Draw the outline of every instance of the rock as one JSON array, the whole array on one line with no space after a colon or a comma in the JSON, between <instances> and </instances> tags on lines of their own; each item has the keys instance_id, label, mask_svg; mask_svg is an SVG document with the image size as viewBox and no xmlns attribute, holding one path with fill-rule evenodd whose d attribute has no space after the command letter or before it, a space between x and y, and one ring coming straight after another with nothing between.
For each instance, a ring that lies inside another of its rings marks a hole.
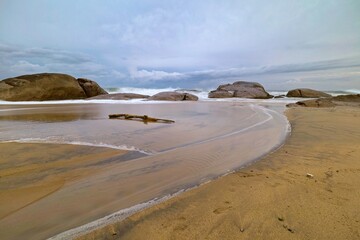
<instances>
[{"instance_id":1,"label":"rock","mask_svg":"<svg viewBox=\"0 0 360 240\"><path fill-rule=\"evenodd\" d=\"M356 103L360 103L360 94L352 94L348 95L340 95L333 97L332 96L332 101L337 102L347 102Z\"/></svg>"},{"instance_id":2,"label":"rock","mask_svg":"<svg viewBox=\"0 0 360 240\"><path fill-rule=\"evenodd\" d=\"M326 98L321 98L319 99L315 99L303 101L299 101L295 103L288 104L285 106L290 107L333 107L337 105L330 100L332 99Z\"/></svg>"},{"instance_id":3,"label":"rock","mask_svg":"<svg viewBox=\"0 0 360 240\"><path fill-rule=\"evenodd\" d=\"M299 88L301 89L294 89L289 91L286 96L289 97L309 98L314 98L327 97L331 97L331 95L323 92L311 89L303 88Z\"/></svg>"},{"instance_id":4,"label":"rock","mask_svg":"<svg viewBox=\"0 0 360 240\"><path fill-rule=\"evenodd\" d=\"M92 95L98 92L103 92L104 90L99 87L96 83L90 80L83 81L84 88L80 85L79 81L70 75L54 73L42 73L40 74L36 74L19 76L14 78L10 78L0 81L0 99L10 101L36 101L55 100L78 99L83 99L87 97L85 90Z\"/></svg>"},{"instance_id":5,"label":"rock","mask_svg":"<svg viewBox=\"0 0 360 240\"><path fill-rule=\"evenodd\" d=\"M210 98L224 98L233 97L244 98L265 99L271 98L274 96L272 96L267 92L266 92L264 88L261 84L253 82L238 81L231 84L220 85L216 90L210 92L208 96Z\"/></svg>"},{"instance_id":6,"label":"rock","mask_svg":"<svg viewBox=\"0 0 360 240\"><path fill-rule=\"evenodd\" d=\"M276 99L283 98L284 98L287 96L285 95L278 95L273 97Z\"/></svg>"},{"instance_id":7,"label":"rock","mask_svg":"<svg viewBox=\"0 0 360 240\"><path fill-rule=\"evenodd\" d=\"M92 97L105 94L108 94L105 90L100 87L96 82L88 79L82 78L78 78L77 80L79 84L83 89L87 97Z\"/></svg>"},{"instance_id":8,"label":"rock","mask_svg":"<svg viewBox=\"0 0 360 240\"><path fill-rule=\"evenodd\" d=\"M210 98L232 98L234 96L234 92L230 91L216 90L212 91L208 94L209 99Z\"/></svg>"},{"instance_id":9,"label":"rock","mask_svg":"<svg viewBox=\"0 0 360 240\"><path fill-rule=\"evenodd\" d=\"M132 93L116 93L112 94L106 94L100 95L93 97L87 99L105 99L118 100L122 100L139 99L147 98L151 97L149 95L145 95Z\"/></svg>"},{"instance_id":10,"label":"rock","mask_svg":"<svg viewBox=\"0 0 360 240\"><path fill-rule=\"evenodd\" d=\"M154 95L148 98L148 100L157 100L174 101L197 101L198 99L198 97L192 94L187 93L171 92L161 92L159 93Z\"/></svg>"},{"instance_id":11,"label":"rock","mask_svg":"<svg viewBox=\"0 0 360 240\"><path fill-rule=\"evenodd\" d=\"M71 76L63 74L57 74L44 73L40 74L26 75L5 79L0 82L0 99L10 101L34 101L53 100L76 99L81 99L86 98L86 94L79 84L77 80Z\"/></svg>"},{"instance_id":12,"label":"rock","mask_svg":"<svg viewBox=\"0 0 360 240\"><path fill-rule=\"evenodd\" d=\"M357 94L353 95L340 95L335 97L323 98L314 99L302 101L299 101L295 103L288 104L285 106L290 107L325 107L346 106L359 106L360 108L360 94Z\"/></svg>"}]
</instances>

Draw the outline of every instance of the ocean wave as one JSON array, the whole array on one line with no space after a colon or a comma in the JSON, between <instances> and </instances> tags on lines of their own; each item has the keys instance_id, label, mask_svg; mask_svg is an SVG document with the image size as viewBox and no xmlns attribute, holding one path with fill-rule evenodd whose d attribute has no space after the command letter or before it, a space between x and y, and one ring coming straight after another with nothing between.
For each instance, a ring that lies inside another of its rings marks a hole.
<instances>
[{"instance_id":1,"label":"ocean wave","mask_svg":"<svg viewBox=\"0 0 360 240\"><path fill-rule=\"evenodd\" d=\"M146 95L150 95L151 96L156 94L160 92L171 91L175 91L179 89L177 88L171 88L173 87L157 89L153 88L144 88L126 87L115 87L113 88L108 88L104 89L106 90L110 93L134 93Z\"/></svg>"},{"instance_id":2,"label":"ocean wave","mask_svg":"<svg viewBox=\"0 0 360 240\"><path fill-rule=\"evenodd\" d=\"M360 94L360 90L358 89L347 89L349 90L345 90L345 92L355 94Z\"/></svg>"}]
</instances>

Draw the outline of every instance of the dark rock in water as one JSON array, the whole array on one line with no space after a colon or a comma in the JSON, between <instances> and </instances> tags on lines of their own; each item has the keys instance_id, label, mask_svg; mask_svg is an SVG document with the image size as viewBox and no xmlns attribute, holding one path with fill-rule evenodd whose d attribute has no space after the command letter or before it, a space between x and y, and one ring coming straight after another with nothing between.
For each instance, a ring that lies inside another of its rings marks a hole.
<instances>
[{"instance_id":1,"label":"dark rock in water","mask_svg":"<svg viewBox=\"0 0 360 240\"><path fill-rule=\"evenodd\" d=\"M187 93L173 92L161 92L159 93L154 95L147 99L150 100L156 100L173 101L197 101L198 99L198 97L192 94Z\"/></svg>"},{"instance_id":2,"label":"dark rock in water","mask_svg":"<svg viewBox=\"0 0 360 240\"><path fill-rule=\"evenodd\" d=\"M285 95L277 95L279 96L274 96L275 99L284 98L287 96Z\"/></svg>"},{"instance_id":3,"label":"dark rock in water","mask_svg":"<svg viewBox=\"0 0 360 240\"><path fill-rule=\"evenodd\" d=\"M269 94L269 93L265 91L264 87L260 84L259 83L251 82L238 81L231 84L220 85L216 90L210 92L208 96L210 98L228 98L233 97L244 98L265 99L271 98L274 97Z\"/></svg>"},{"instance_id":4,"label":"dark rock in water","mask_svg":"<svg viewBox=\"0 0 360 240\"><path fill-rule=\"evenodd\" d=\"M100 87L96 82L88 79L82 78L78 78L77 81L78 81L80 85L83 89L87 97L92 97L105 94L108 94L105 90Z\"/></svg>"},{"instance_id":5,"label":"dark rock in water","mask_svg":"<svg viewBox=\"0 0 360 240\"><path fill-rule=\"evenodd\" d=\"M10 78L0 81L0 99L10 101L36 101L55 100L78 99L83 99L88 97L86 91L91 95L104 91L94 82L89 80L83 81L84 88L80 85L79 81L70 75L54 73L43 73L37 74L19 76L14 78Z\"/></svg>"},{"instance_id":6,"label":"dark rock in water","mask_svg":"<svg viewBox=\"0 0 360 240\"><path fill-rule=\"evenodd\" d=\"M326 98L321 98L302 101L298 101L298 102L285 105L288 107L325 107L346 106L359 106L360 108L360 94L355 94L357 95L342 95L334 97Z\"/></svg>"},{"instance_id":7,"label":"dark rock in water","mask_svg":"<svg viewBox=\"0 0 360 240\"><path fill-rule=\"evenodd\" d=\"M289 91L286 96L289 97L309 98L314 98L327 97L331 97L331 95L324 92L319 91L311 89L303 88L299 88L301 89L294 89Z\"/></svg>"},{"instance_id":8,"label":"dark rock in water","mask_svg":"<svg viewBox=\"0 0 360 240\"><path fill-rule=\"evenodd\" d=\"M118 100L122 100L139 99L148 98L151 96L146 95L131 93L116 93L112 94L108 94L100 95L93 97L87 99L105 99Z\"/></svg>"}]
</instances>

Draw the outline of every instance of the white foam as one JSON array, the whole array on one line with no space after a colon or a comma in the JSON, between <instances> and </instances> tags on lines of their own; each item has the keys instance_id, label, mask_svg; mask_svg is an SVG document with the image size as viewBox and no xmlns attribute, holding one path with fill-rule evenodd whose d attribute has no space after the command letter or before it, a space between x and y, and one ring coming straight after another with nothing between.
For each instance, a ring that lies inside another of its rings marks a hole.
<instances>
[{"instance_id":1,"label":"white foam","mask_svg":"<svg viewBox=\"0 0 360 240\"><path fill-rule=\"evenodd\" d=\"M147 155L151 155L155 153L145 150L140 149L133 146L121 145L113 145L100 142L98 143L93 143L78 141L65 141L52 137L48 137L46 138L24 138L11 140L3 141L1 142L6 143L35 143L56 144L64 144L73 145L86 146L99 147L115 149L119 150L132 151L136 151Z\"/></svg>"},{"instance_id":2,"label":"white foam","mask_svg":"<svg viewBox=\"0 0 360 240\"><path fill-rule=\"evenodd\" d=\"M355 94L360 94L360 90L358 89L347 89L349 90L345 90L345 92Z\"/></svg>"},{"instance_id":3,"label":"white foam","mask_svg":"<svg viewBox=\"0 0 360 240\"><path fill-rule=\"evenodd\" d=\"M175 91L178 89L176 88L171 88L173 87L159 89L149 88L144 88L126 87L120 87L118 88L113 88L105 89L110 93L134 93L138 94L147 95L151 96L156 94L160 92Z\"/></svg>"}]
</instances>

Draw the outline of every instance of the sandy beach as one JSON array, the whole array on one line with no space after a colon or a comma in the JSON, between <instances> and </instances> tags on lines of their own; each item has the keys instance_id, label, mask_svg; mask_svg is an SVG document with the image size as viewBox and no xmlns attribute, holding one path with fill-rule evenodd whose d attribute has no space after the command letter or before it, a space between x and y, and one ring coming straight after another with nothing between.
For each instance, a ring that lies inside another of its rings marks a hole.
<instances>
[{"instance_id":1,"label":"sandy beach","mask_svg":"<svg viewBox=\"0 0 360 240\"><path fill-rule=\"evenodd\" d=\"M45 239L127 208L201 184L228 173L252 162L279 147L288 135L288 122L281 113L284 109L283 105L263 106L254 104L235 102L200 102L194 103L128 104L97 104L2 106L0 113L1 144L0 213L0 239ZM108 120L108 113L120 113L142 114L175 120L176 124L146 124L136 121Z\"/></svg>"},{"instance_id":2,"label":"sandy beach","mask_svg":"<svg viewBox=\"0 0 360 240\"><path fill-rule=\"evenodd\" d=\"M256 163L237 172L226 176L136 214L121 222L114 223L84 236L78 239L360 239L360 233L360 160L360 108L342 107L335 108L299 108L287 110L286 114L292 126L292 133L284 146Z\"/></svg>"}]
</instances>

